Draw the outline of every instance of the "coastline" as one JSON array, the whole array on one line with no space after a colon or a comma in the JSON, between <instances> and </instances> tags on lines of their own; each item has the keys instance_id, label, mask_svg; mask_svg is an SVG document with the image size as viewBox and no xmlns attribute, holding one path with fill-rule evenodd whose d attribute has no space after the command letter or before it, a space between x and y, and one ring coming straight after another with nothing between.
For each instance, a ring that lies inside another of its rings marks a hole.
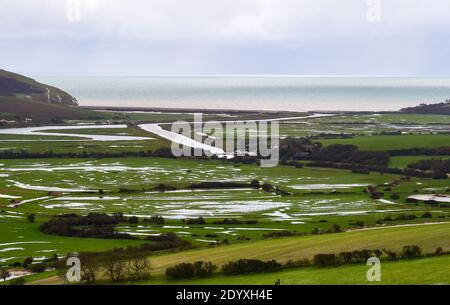
<instances>
[{"instance_id":1,"label":"coastline","mask_svg":"<svg viewBox=\"0 0 450 305\"><path fill-rule=\"evenodd\" d=\"M110 112L149 113L181 113L185 114L198 113L210 113L215 114L219 113L236 114L259 114L257 115L267 114L271 115L276 114L290 114L294 115L303 114L335 114L333 115L342 114L393 114L400 113L401 109L394 111L379 111L375 110L371 111L343 110L308 110L303 112L301 111L275 110L249 110L227 109L197 108L181 108L147 107L130 107L108 106L78 106L81 108L96 111Z\"/></svg>"}]
</instances>

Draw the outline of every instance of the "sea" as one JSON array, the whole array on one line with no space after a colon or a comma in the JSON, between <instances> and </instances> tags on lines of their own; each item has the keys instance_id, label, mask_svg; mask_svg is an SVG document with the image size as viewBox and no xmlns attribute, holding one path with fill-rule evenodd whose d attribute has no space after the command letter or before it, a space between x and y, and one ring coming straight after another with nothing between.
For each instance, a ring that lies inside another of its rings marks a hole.
<instances>
[{"instance_id":1,"label":"sea","mask_svg":"<svg viewBox=\"0 0 450 305\"><path fill-rule=\"evenodd\" d=\"M76 97L81 105L86 106L148 107L163 108L241 110L302 111L393 111L423 103L436 103L450 99L450 76L419 77L347 76L261 76L255 75L235 76L231 75L185 76L77 76L37 74L32 75L37 81L55 86L64 90Z\"/></svg>"}]
</instances>

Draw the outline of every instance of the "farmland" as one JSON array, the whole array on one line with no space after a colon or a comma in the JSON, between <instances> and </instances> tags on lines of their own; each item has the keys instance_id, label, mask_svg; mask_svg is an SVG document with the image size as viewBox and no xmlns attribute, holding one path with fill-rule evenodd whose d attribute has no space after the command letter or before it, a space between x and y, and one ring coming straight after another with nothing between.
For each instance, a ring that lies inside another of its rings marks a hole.
<instances>
[{"instance_id":1,"label":"farmland","mask_svg":"<svg viewBox=\"0 0 450 305\"><path fill-rule=\"evenodd\" d=\"M63 125L35 134L0 134L0 152L9 152L18 156L0 160L0 265L9 266L23 262L28 257L33 257L35 263L77 252L101 252L118 248L137 247L146 243L148 238L173 233L192 245L190 250L164 250L149 254L155 278L146 284L173 284L164 277L165 269L179 263L209 261L219 265L241 258L248 259L275 260L284 263L292 259L312 259L316 254L379 248L386 248L398 251L405 245L418 245L426 255L440 247L445 251L450 251L448 205L444 202L409 201L408 197L415 195L431 196L448 194L448 180L404 176L374 171L363 173L349 170L309 166L306 159L300 167L286 164L271 168L263 168L257 165L218 159L181 159L156 157L150 153L170 146L170 142L137 127L133 124L79 129ZM380 129L392 130L395 118L389 115L375 116L377 121L364 125L368 117L353 115L299 120L281 120L280 139L310 136L325 147L336 144L354 144L361 150L383 151L411 148L438 148L450 143L447 134L426 134L408 133L400 135L372 134ZM282 278L285 284L331 283L360 284L362 279L355 277L365 266L344 266L328 271L314 267L296 270L284 270L280 273L255 275L234 278L215 275L210 282L199 280L185 281L178 284L229 283L270 283L275 278ZM134 237L129 239L84 238L44 234L40 228L57 215L66 214L88 215L89 213L120 214L126 217L114 225L114 231ZM443 129L448 122L438 116L423 117L403 115L398 118L424 132L435 125ZM411 164L434 156L391 156L388 163L390 168L405 168ZM351 124L366 128L364 132L345 137L329 137L320 132L340 125L344 133L352 130ZM131 114L137 119L163 121L175 118L187 119L187 115ZM406 261L386 263L386 268L394 274L406 273ZM434 277L411 280L420 283L446 282L438 271ZM417 268L428 259L436 263L436 271L446 261L447 257L416 260ZM395 284L406 282L399 276L391 276L385 282ZM156 224L145 221L154 216L164 218L164 223ZM368 186L382 194L376 196L367 192ZM23 152L35 153L35 157L23 157ZM73 122L69 124L93 124L89 121ZM351 275L344 280L340 278L345 272ZM107 137L100 141L88 137ZM136 137L140 140L132 140L119 137ZM45 280L43 274L35 280ZM235 223L224 222L234 218ZM205 182L216 183L210 187ZM32 222L29 215L35 215Z\"/></svg>"}]
</instances>

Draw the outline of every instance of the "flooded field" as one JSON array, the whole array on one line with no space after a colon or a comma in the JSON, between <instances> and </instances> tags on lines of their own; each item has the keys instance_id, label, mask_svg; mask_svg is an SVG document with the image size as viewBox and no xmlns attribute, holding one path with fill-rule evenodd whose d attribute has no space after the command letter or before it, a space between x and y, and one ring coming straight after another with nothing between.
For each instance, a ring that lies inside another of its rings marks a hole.
<instances>
[{"instance_id":1,"label":"flooded field","mask_svg":"<svg viewBox=\"0 0 450 305\"><path fill-rule=\"evenodd\" d=\"M258 238L266 234L285 231L308 232L315 228L330 228L334 223L351 230L353 217L369 222L373 222L388 215L397 215L401 213L422 213L430 209L422 205L408 205L403 202L410 195L410 189L419 185L422 190L446 187L444 182L414 179L398 187L396 191L403 195L400 200L374 199L362 192L368 185L383 185L396 178L396 176L375 174L367 175L354 174L347 171L305 168L301 169L284 166L266 169L251 165L235 165L226 161L195 161L152 158L121 158L117 159L50 159L4 160L0 166L0 216L4 227L0 239L0 259L4 262L18 260L16 253L26 253L42 259L54 254L63 255L67 245L64 237L47 236L37 232L30 233L29 227L35 228L41 222L55 214L122 213L127 217L137 216L141 223L117 226L117 230L141 238L159 235L166 232L173 232L198 244L218 243L225 239L235 241ZM192 184L207 182L228 182L249 183L254 180L274 185L292 194L281 195L251 187L231 188L191 188ZM144 224L143 220L155 215L163 216L166 221L164 225ZM235 225L213 224L226 218L241 219L242 223ZM207 218L209 223L203 225L187 224L188 219ZM36 214L37 224L28 224L25 219L29 213ZM174 188L165 191L155 190L161 184ZM433 213L446 215L445 211L434 209ZM117 241L103 241L115 245ZM246 224L246 220L252 220L251 224Z\"/></svg>"}]
</instances>

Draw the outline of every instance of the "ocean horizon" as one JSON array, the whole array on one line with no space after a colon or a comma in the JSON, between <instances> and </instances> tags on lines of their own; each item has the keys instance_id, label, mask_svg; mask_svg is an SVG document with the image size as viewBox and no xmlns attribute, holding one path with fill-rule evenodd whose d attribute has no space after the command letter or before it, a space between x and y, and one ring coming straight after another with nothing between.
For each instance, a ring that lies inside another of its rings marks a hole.
<instances>
[{"instance_id":1,"label":"ocean horizon","mask_svg":"<svg viewBox=\"0 0 450 305\"><path fill-rule=\"evenodd\" d=\"M49 84L63 89L76 97L82 106L148 107L163 108L215 109L289 111L395 111L405 107L415 106L421 103L438 103L450 98L450 76L306 76L284 75L191 75L139 76L78 76L39 74L32 75L37 81Z\"/></svg>"}]
</instances>

